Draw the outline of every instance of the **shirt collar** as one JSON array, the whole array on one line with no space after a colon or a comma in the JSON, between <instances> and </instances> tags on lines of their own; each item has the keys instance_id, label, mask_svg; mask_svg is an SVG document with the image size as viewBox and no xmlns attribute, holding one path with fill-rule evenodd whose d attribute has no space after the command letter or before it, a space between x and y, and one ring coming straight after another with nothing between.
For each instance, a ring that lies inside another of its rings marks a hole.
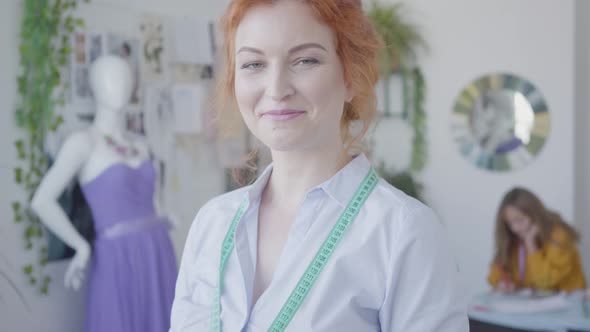
<instances>
[{"instance_id":1,"label":"shirt collar","mask_svg":"<svg viewBox=\"0 0 590 332\"><path fill-rule=\"evenodd\" d=\"M349 163L328 180L310 189L307 193L320 189L333 199L340 205L344 207L348 204L349 200L353 197L356 190L368 173L371 168L371 164L365 155L361 153L353 158ZM260 198L272 172L272 164L269 164L259 177L250 187L247 191L248 199L250 203L254 202Z\"/></svg>"},{"instance_id":2,"label":"shirt collar","mask_svg":"<svg viewBox=\"0 0 590 332\"><path fill-rule=\"evenodd\" d=\"M247 191L247 196L250 203L254 202L261 198L264 189L267 183L272 172L273 165L269 164L255 182L251 184Z\"/></svg>"},{"instance_id":3,"label":"shirt collar","mask_svg":"<svg viewBox=\"0 0 590 332\"><path fill-rule=\"evenodd\" d=\"M344 208L354 195L358 187L367 175L372 165L365 155L361 153L353 158L348 164L334 175L334 176L318 186L320 188L340 205Z\"/></svg>"}]
</instances>

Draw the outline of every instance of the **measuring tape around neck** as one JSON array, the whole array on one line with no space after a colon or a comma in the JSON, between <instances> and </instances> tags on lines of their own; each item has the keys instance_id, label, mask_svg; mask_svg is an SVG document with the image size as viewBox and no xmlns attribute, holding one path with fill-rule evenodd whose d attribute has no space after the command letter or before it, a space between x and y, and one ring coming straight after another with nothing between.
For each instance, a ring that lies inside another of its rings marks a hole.
<instances>
[{"instance_id":1,"label":"measuring tape around neck","mask_svg":"<svg viewBox=\"0 0 590 332\"><path fill-rule=\"evenodd\" d=\"M362 206L375 187L378 181L378 177L372 167L368 174L359 186L335 225L310 264L276 317L268 331L271 332L280 332L284 331L301 305L329 259L351 224L358 214ZM219 274L219 285L216 289L213 306L211 312L211 332L222 332L221 319L221 296L223 289L223 278L227 262L234 247L235 233L237 225L244 214L248 207L248 201L246 198L238 209L226 234L222 245Z\"/></svg>"}]
</instances>

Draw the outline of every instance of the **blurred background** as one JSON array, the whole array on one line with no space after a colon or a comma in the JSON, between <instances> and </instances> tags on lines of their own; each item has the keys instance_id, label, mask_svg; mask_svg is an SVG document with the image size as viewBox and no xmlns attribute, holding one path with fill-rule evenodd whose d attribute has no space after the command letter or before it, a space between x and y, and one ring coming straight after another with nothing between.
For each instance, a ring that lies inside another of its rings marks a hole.
<instances>
[{"instance_id":1,"label":"blurred background","mask_svg":"<svg viewBox=\"0 0 590 332\"><path fill-rule=\"evenodd\" d=\"M488 290L486 278L493 255L495 214L503 194L514 186L524 186L539 196L548 208L558 212L581 233L580 251L587 277L590 273L590 69L590 1L582 0L414 0L406 2L390 17L408 23L411 31L399 30L413 45L389 56L378 90L380 115L365 145L386 179L423 200L437 212L445 226L463 278L462 284L471 295ZM59 69L61 79L54 94L64 102L55 104L50 118L58 124L43 136L43 151L51 160L67 135L90 124L93 114L92 94L87 84L88 68L98 55L111 53L126 57L137 81L126 115L129 133L149 143L155 159L165 170L161 179L170 216L174 223L171 235L178 258L196 211L209 199L236 187L228 170L243 167L242 158L255 143L240 124L229 136L222 136L215 128L207 101L218 64L219 33L216 26L228 0L92 0L64 10L73 17L72 27L61 32L70 50ZM84 293L64 289L63 278L69 259L44 260L41 256L48 236L45 230L28 229L27 223L14 216L22 212L26 220L27 189L15 168L30 166L26 158L20 158L18 140L33 136L38 127L19 127L17 110L23 101L18 78L22 73L23 42L42 34L30 32L24 22L31 0L3 0L0 4L0 143L0 331L82 331L84 318ZM362 1L377 23L392 12L376 12L370 1ZM258 160L260 167L269 161L263 153ZM401 2L381 0L383 8Z\"/></svg>"}]
</instances>

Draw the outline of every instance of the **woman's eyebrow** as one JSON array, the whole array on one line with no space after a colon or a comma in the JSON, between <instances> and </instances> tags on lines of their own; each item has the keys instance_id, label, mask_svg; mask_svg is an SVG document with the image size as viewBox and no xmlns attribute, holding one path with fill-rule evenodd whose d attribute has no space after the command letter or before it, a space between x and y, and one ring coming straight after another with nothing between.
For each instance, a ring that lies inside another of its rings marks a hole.
<instances>
[{"instance_id":1,"label":"woman's eyebrow","mask_svg":"<svg viewBox=\"0 0 590 332\"><path fill-rule=\"evenodd\" d=\"M289 54L295 53L305 49L312 48L317 48L323 50L327 52L326 48L321 45L317 43L305 43L294 47L289 50ZM240 53L241 52L249 52L259 54L263 56L264 52L258 49L251 47L244 46L246 47L241 47L236 54Z\"/></svg>"}]
</instances>

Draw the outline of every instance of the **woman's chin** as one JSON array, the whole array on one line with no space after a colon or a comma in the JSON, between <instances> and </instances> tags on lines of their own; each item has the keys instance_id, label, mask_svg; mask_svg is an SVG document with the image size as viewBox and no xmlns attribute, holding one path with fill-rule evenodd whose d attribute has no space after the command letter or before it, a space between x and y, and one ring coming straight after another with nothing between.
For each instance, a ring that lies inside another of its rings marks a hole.
<instances>
[{"instance_id":1,"label":"woman's chin","mask_svg":"<svg viewBox=\"0 0 590 332\"><path fill-rule=\"evenodd\" d=\"M309 143L300 135L277 135L275 136L269 137L261 139L262 143L266 146L272 151L281 152L288 152L301 150L307 145L304 143Z\"/></svg>"}]
</instances>

